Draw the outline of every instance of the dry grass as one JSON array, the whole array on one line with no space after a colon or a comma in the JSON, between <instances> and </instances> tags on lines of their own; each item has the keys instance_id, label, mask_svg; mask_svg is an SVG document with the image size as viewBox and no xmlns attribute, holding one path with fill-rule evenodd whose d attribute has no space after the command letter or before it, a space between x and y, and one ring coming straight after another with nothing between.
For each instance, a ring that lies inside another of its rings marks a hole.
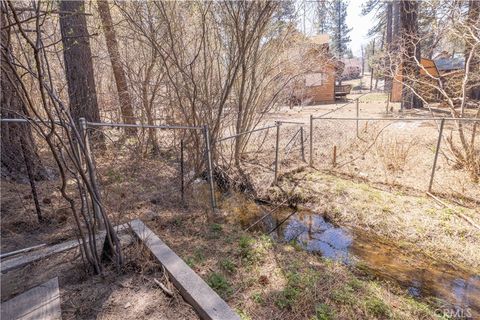
<instances>
[{"instance_id":1,"label":"dry grass","mask_svg":"<svg viewBox=\"0 0 480 320\"><path fill-rule=\"evenodd\" d=\"M201 276L247 319L334 319L387 319L433 319L432 309L407 297L401 289L392 284L374 282L352 269L297 250L295 246L276 243L264 235L240 231L262 212L243 195L234 195L221 202L222 218L209 215L208 190L205 184L193 184L187 191L187 208L180 203L178 169L175 157L137 158L133 155L119 154L114 151L97 155L97 164L105 203L116 224L136 218L142 218ZM353 225L397 242L408 252L416 251L439 260L449 260L471 269L479 270L480 258L476 245L480 240L479 234L450 212L439 208L427 198L378 190L370 186L307 169L282 177L280 185L283 189L269 187L273 180L271 143L270 139L266 143L268 152L245 166L262 194L281 201L286 191L292 200L305 203L329 215L331 219L346 225ZM131 318L188 318L190 310L180 299L169 299L152 283L151 278L164 276L158 268L140 248L126 253L135 263L128 263L122 275L113 274L104 278L96 277L87 278L75 263L71 265L75 278L65 278L65 318L83 318L96 315L102 319ZM28 186L13 186L2 182L2 249L9 248L14 249L43 242L56 242L73 236L69 212L61 214L62 202L55 190L55 182L49 182L51 204L43 204L56 224L37 227L31 207L19 210L21 203L12 198L29 193ZM22 291L56 272L65 272L60 262L73 257L64 257L59 260L52 259L24 269L10 280L2 281L2 289L12 286L5 294ZM409 158L409 152L385 143L385 150L381 151L385 159L395 158L395 154L405 155L403 163L394 164L397 171L417 160ZM287 159L280 168L284 172L302 163ZM464 213L478 222L478 215L473 210L456 207ZM287 136L295 131L295 126L283 129ZM132 299L132 304L126 308L122 301ZM22 191L12 191L14 187Z\"/></svg>"},{"instance_id":2,"label":"dry grass","mask_svg":"<svg viewBox=\"0 0 480 320\"><path fill-rule=\"evenodd\" d=\"M308 168L306 171L292 175L289 179L285 178L281 180L280 187L285 190L293 190L294 195L300 202L318 212L324 212L334 221L342 225L353 226L392 240L396 241L407 250L418 251L439 261L444 261L457 264L471 270L480 270L480 252L477 247L480 242L480 232L448 209L443 208L431 199L424 196L415 196L404 194L398 191L388 191L375 188L364 183L356 182L327 174ZM469 217L478 224L480 220L480 214L474 209L470 209L452 204L452 207ZM275 201L283 200L283 193L274 186L271 190Z\"/></svg>"},{"instance_id":3,"label":"dry grass","mask_svg":"<svg viewBox=\"0 0 480 320\"><path fill-rule=\"evenodd\" d=\"M398 122L380 121L359 121L360 133L357 139L355 120L315 120L313 134L313 161L314 167L324 170L329 170L367 180L373 184L378 183L394 183L403 187L423 192L427 190L434 157L438 133L438 123L429 120L419 121ZM472 177L469 171L465 168L460 168L455 162L449 146L443 140L440 152L446 156L439 157L433 190L451 199L463 201L467 204L472 203L472 199L480 203L480 186L476 177ZM443 117L444 113L435 111L417 110L398 112L399 104L390 104L395 110L387 115L385 113L385 95L381 93L374 93L361 97L360 104L360 118L403 118L413 117L418 118ZM407 163L403 170L398 170L394 172L386 170L377 155L374 141L380 131L385 140L395 143L406 142L405 148L409 148L410 142L414 141L414 146L410 148ZM339 108L341 104L309 106L292 110L282 109L269 115L265 123L271 123L275 120L298 121L304 122L308 131L309 116L313 115L317 117ZM356 117L355 101L351 100L348 105L328 115L327 117L349 118ZM458 137L458 132L453 122L447 121L444 132L444 137L453 137L452 142L456 149L461 149L461 144ZM337 149L337 167L332 167L332 154L335 145ZM282 140L288 141L289 136L282 133ZM274 146L274 138L270 138L268 145ZM352 100L360 95L351 95ZM309 155L307 141L307 160ZM281 170L288 170L293 168L288 167ZM464 127L472 126L464 123Z\"/></svg>"},{"instance_id":4,"label":"dry grass","mask_svg":"<svg viewBox=\"0 0 480 320\"><path fill-rule=\"evenodd\" d=\"M362 276L356 271L341 264L322 259L318 256L304 252L294 245L278 243L261 233L244 233L237 224L223 221L236 221L237 217L231 217L234 213L222 210L223 219L215 223L209 222L200 214L181 218L167 217L155 219L147 224L165 241L232 306L241 314L243 319L427 319L435 319L432 310L427 306L406 297L402 290L390 283L378 283Z\"/></svg>"},{"instance_id":5,"label":"dry grass","mask_svg":"<svg viewBox=\"0 0 480 320\"><path fill-rule=\"evenodd\" d=\"M418 142L416 138L410 139L393 137L387 138L381 137L375 142L374 151L376 156L382 165L387 183L395 184L395 178L397 174L403 172L407 167L412 156L412 150Z\"/></svg>"}]
</instances>

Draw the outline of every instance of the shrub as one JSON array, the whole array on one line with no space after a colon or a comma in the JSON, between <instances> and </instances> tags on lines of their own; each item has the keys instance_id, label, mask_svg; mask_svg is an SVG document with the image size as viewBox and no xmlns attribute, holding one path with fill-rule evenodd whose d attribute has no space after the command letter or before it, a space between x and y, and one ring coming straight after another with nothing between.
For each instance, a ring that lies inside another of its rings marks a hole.
<instances>
[{"instance_id":1,"label":"shrub","mask_svg":"<svg viewBox=\"0 0 480 320\"><path fill-rule=\"evenodd\" d=\"M328 320L333 319L334 315L334 313L331 309L329 305L325 304L321 303L323 304L318 304L315 309L315 315L314 320Z\"/></svg>"},{"instance_id":2,"label":"shrub","mask_svg":"<svg viewBox=\"0 0 480 320\"><path fill-rule=\"evenodd\" d=\"M208 285L213 289L223 298L227 298L231 295L233 291L230 285L223 275L220 274L215 272L212 272L209 276L207 280Z\"/></svg>"}]
</instances>

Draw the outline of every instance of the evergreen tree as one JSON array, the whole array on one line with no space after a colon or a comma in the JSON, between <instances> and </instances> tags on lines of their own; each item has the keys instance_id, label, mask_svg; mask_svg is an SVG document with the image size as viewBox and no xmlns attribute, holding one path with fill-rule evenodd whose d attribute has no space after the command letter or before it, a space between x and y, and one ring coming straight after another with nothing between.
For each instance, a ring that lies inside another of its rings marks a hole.
<instances>
[{"instance_id":1,"label":"evergreen tree","mask_svg":"<svg viewBox=\"0 0 480 320\"><path fill-rule=\"evenodd\" d=\"M368 15L373 12L374 14L374 18L375 24L369 29L368 34L370 36L377 36L382 35L386 27L387 21L385 6L392 3L391 1L375 0L368 0L362 4L362 15L364 16Z\"/></svg>"},{"instance_id":2,"label":"evergreen tree","mask_svg":"<svg viewBox=\"0 0 480 320\"><path fill-rule=\"evenodd\" d=\"M315 9L314 7L315 12L314 23L317 34L322 34L329 33L330 29L329 27L330 23L331 10L330 1L326 0L320 0L315 3Z\"/></svg>"},{"instance_id":3,"label":"evergreen tree","mask_svg":"<svg viewBox=\"0 0 480 320\"><path fill-rule=\"evenodd\" d=\"M60 11L60 28L62 36L62 41L64 49L63 53L70 106L70 111L74 120L77 122L79 118L84 117L87 121L100 122L100 117L95 84L92 56L85 12L85 4L84 0L62 0L59 5Z\"/></svg>"},{"instance_id":4,"label":"evergreen tree","mask_svg":"<svg viewBox=\"0 0 480 320\"><path fill-rule=\"evenodd\" d=\"M331 24L332 50L339 59L343 58L348 49L348 44L351 40L349 34L351 30L348 26L346 22L347 12L348 3L343 0L334 0L333 6Z\"/></svg>"}]
</instances>

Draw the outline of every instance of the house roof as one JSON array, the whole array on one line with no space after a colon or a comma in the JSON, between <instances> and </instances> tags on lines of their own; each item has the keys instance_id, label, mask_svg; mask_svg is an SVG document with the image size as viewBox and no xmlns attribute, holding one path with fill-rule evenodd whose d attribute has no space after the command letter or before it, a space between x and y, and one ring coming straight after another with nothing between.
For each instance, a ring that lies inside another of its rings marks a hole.
<instances>
[{"instance_id":1,"label":"house roof","mask_svg":"<svg viewBox=\"0 0 480 320\"><path fill-rule=\"evenodd\" d=\"M463 69L465 65L465 59L462 57L458 57L454 58L442 58L434 60L436 66L439 71L446 71Z\"/></svg>"}]
</instances>

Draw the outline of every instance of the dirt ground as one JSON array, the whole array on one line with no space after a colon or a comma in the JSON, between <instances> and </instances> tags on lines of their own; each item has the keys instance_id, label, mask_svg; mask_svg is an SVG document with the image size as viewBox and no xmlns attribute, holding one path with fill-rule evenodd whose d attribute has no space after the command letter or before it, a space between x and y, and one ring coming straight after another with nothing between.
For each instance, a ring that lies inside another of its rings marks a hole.
<instances>
[{"instance_id":1,"label":"dirt ground","mask_svg":"<svg viewBox=\"0 0 480 320\"><path fill-rule=\"evenodd\" d=\"M375 281L357 270L345 266L340 263L325 260L316 255L308 254L292 244L277 243L261 232L243 232L241 224L248 225L254 215L254 206L240 196L236 199L228 198L222 205L221 216L212 220L201 214L186 216L182 218L165 216L156 218L146 223L164 240L245 319L390 319L435 319L434 310L427 305L409 298L401 288L390 282ZM232 204L236 207L233 215L230 210Z\"/></svg>"},{"instance_id":2,"label":"dirt ground","mask_svg":"<svg viewBox=\"0 0 480 320\"><path fill-rule=\"evenodd\" d=\"M184 301L182 297L165 276L160 267L144 248L137 244L132 243L123 250L128 261L119 272L108 267L103 276L98 276L86 274L84 266L79 262L77 249L52 256L48 258L2 275L2 302L54 277L59 277L62 317L64 319L117 319L121 318L132 319L180 319L184 320L199 319L192 307ZM166 285L174 294L171 298L152 279L157 279Z\"/></svg>"},{"instance_id":3,"label":"dirt ground","mask_svg":"<svg viewBox=\"0 0 480 320\"><path fill-rule=\"evenodd\" d=\"M140 217L246 319L355 319L434 319L438 302L413 299L395 282L374 278L360 268L342 265L302 251L295 244L277 243L260 232L243 232L244 228L262 213L250 199L230 193L216 193L221 209L215 217L210 213L208 188L205 182L196 181L186 187L185 204L181 201L178 156L166 150L156 157L143 157L136 151L117 145L107 151L95 153L104 204L114 223L118 224ZM355 226L378 237L398 243L409 256L422 255L437 263L448 262L472 272L480 272L480 258L477 248L480 238L479 232L449 209L444 208L425 195L425 181L433 153L430 147L435 141L435 127L424 122L420 126L387 128L391 134L406 131L411 135L427 137L415 146L430 153L410 152L403 169L387 173L377 149L344 166L333 166L331 149L334 142L338 142L337 162L341 164L362 153L365 146L352 137L354 125L344 128L331 123L327 127L331 137L319 127L315 144L315 169L308 169L301 157L300 143L287 144L298 129L298 125L282 125L279 186L272 188L275 130L269 130L268 134L255 136L250 146L263 148L264 152L245 157L244 166L258 191L258 196L271 202L305 206L327 216L338 224ZM62 293L62 309L65 319L116 319L120 317L135 318L196 319L194 312L176 293L174 298L169 298L152 282L153 278L164 279L159 267L130 262L119 276L113 270L104 277L86 276L74 251L2 275L2 301L59 274ZM43 243L52 244L75 238L73 218L58 191L58 180L37 182L42 210L47 220L40 225L36 219L29 186L1 180L1 249L5 252ZM478 188L441 156L434 190L448 196L450 206L480 224L478 205L471 199L479 195ZM302 121L308 124L310 114L320 115L342 105L338 104L285 109L268 115L264 122L270 124L275 120ZM374 93L362 98L361 116L385 116L384 94ZM351 103L333 114L350 117L355 114L355 105ZM370 124L362 134L370 137L378 128ZM308 143L305 143L306 157L308 162ZM186 168L187 175L191 174L192 168ZM425 112L416 116L428 116Z\"/></svg>"},{"instance_id":4,"label":"dirt ground","mask_svg":"<svg viewBox=\"0 0 480 320\"><path fill-rule=\"evenodd\" d=\"M6 252L20 249L44 243L47 244L55 244L71 239L76 235L73 231L74 224L74 220L66 203L58 191L58 180L37 182L37 186L41 210L46 222L41 223L38 222L31 194L31 190L29 184L20 184L2 180L1 183L1 223L0 227L1 233L1 246L2 252Z\"/></svg>"},{"instance_id":5,"label":"dirt ground","mask_svg":"<svg viewBox=\"0 0 480 320\"><path fill-rule=\"evenodd\" d=\"M123 190L135 190L146 181L156 182L153 187L139 192L126 192L120 203L118 198L106 199L110 209L115 208L120 212L115 216L118 222L140 217L245 319L309 319L314 316L326 315L328 319L351 319L360 315L362 319L434 319L438 301L415 301L407 295L405 289L390 281L373 278L359 268L345 266L302 251L293 244L277 243L260 232L243 232L244 228L262 214L257 205L242 196L218 194L221 209L214 218L208 208L208 189L203 183L195 187L191 195L191 205L187 208L181 206L176 198L169 193L165 180L154 179L154 169L125 178L125 185L106 184L104 188L124 188ZM132 318L191 319L190 309L180 298L171 300L152 282L152 278L163 279L160 270L145 263L127 264L124 273L117 277L114 271L105 277L90 277L79 271L78 257L73 253L59 256L2 276L2 301L59 274L62 293L62 310L66 319L82 319L89 318L114 319L126 314ZM391 201L394 197L404 209L405 214L420 203L426 208L432 204L430 200L372 191L368 185L360 184L356 187L346 179L332 180L330 189L322 190L323 186L312 177L305 178L311 184L322 186L313 199L326 199L315 204L321 205L316 210L333 214L332 218L344 223L355 223L370 232L379 233L381 229L392 231L394 222L402 218L393 211L388 211L391 218L385 221L386 208L390 210ZM427 212L440 213L437 224L431 224L430 214L419 222L399 228L398 234L389 232L382 234L387 239L397 239L409 231L409 236L402 244L405 251L413 254L431 254L434 259L441 256L434 253L438 248L464 265L479 266L475 248L478 238L467 226L449 213L434 206ZM321 206L335 202L339 208L352 200L356 200L344 212ZM444 226L450 236L435 232L435 228ZM130 251L127 255L136 262L138 256ZM301 192L302 196L312 199L312 193ZM459 232L463 235L458 242L453 241ZM47 231L38 226L39 236ZM327 181L326 176L319 176L318 180ZM280 183L286 183L288 177L282 177ZM415 247L409 248L410 241L414 241ZM299 177L292 176L292 184ZM272 201L276 193L271 189ZM418 231L425 227L430 228L423 232ZM414 212L421 217L421 211Z\"/></svg>"}]
</instances>

